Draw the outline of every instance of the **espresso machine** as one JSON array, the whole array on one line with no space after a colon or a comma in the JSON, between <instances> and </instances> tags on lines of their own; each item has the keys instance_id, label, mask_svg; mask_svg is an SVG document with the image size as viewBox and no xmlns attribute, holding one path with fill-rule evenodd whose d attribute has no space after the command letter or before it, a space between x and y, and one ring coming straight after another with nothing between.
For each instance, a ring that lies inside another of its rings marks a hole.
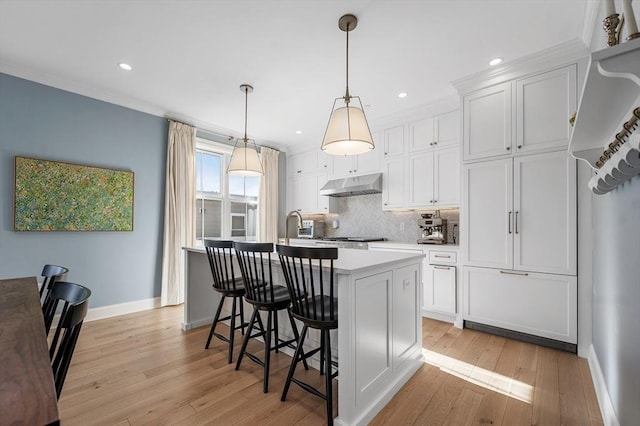
<instances>
[{"instance_id":1,"label":"espresso machine","mask_svg":"<svg viewBox=\"0 0 640 426\"><path fill-rule=\"evenodd\" d=\"M419 226L422 230L422 236L417 241L418 244L447 244L447 220L440 218L439 210L434 213L427 213L421 214L421 218L418 222Z\"/></svg>"}]
</instances>

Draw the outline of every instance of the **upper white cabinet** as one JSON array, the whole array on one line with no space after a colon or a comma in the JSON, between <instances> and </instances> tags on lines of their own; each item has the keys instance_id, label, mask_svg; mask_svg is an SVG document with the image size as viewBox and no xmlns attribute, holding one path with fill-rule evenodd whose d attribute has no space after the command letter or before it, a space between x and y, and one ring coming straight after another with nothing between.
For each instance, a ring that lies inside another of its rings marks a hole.
<instances>
[{"instance_id":1,"label":"upper white cabinet","mask_svg":"<svg viewBox=\"0 0 640 426\"><path fill-rule=\"evenodd\" d=\"M511 81L477 91L463 97L463 147L464 151L463 160L469 160L487 157L510 154L512 143L512 131L511 112L512 108Z\"/></svg>"},{"instance_id":2,"label":"upper white cabinet","mask_svg":"<svg viewBox=\"0 0 640 426\"><path fill-rule=\"evenodd\" d=\"M381 171L380 153L381 151L379 147L373 150L366 153L352 156L334 156L333 159L332 177L336 178L367 174Z\"/></svg>"},{"instance_id":3,"label":"upper white cabinet","mask_svg":"<svg viewBox=\"0 0 640 426\"><path fill-rule=\"evenodd\" d=\"M383 164L383 181L382 206L383 210L404 208L405 206L406 193L405 178L405 159L401 157L394 158L385 160Z\"/></svg>"},{"instance_id":4,"label":"upper white cabinet","mask_svg":"<svg viewBox=\"0 0 640 426\"><path fill-rule=\"evenodd\" d=\"M577 99L576 66L573 65L543 73L516 81L516 152L530 152L534 150L568 146L571 134L571 127L569 123L569 118L576 109Z\"/></svg>"},{"instance_id":5,"label":"upper white cabinet","mask_svg":"<svg viewBox=\"0 0 640 426\"><path fill-rule=\"evenodd\" d=\"M287 156L287 176L289 177L309 173L323 172L325 173L329 171L330 165L330 156L324 152L318 149Z\"/></svg>"},{"instance_id":6,"label":"upper white cabinet","mask_svg":"<svg viewBox=\"0 0 640 426\"><path fill-rule=\"evenodd\" d=\"M402 124L397 126L385 129L383 132L383 138L384 140L383 147L384 157L402 156L405 152L405 126L406 125Z\"/></svg>"},{"instance_id":7,"label":"upper white cabinet","mask_svg":"<svg viewBox=\"0 0 640 426\"><path fill-rule=\"evenodd\" d=\"M409 152L421 151L421 150L458 145L458 137L459 129L458 125L459 119L459 113L458 110L426 118L409 123L409 144L408 148Z\"/></svg>"},{"instance_id":8,"label":"upper white cabinet","mask_svg":"<svg viewBox=\"0 0 640 426\"><path fill-rule=\"evenodd\" d=\"M409 184L407 207L440 207L457 206L460 202L460 168L459 147L454 147L435 151L429 150L416 153L408 156Z\"/></svg>"},{"instance_id":9,"label":"upper white cabinet","mask_svg":"<svg viewBox=\"0 0 640 426\"><path fill-rule=\"evenodd\" d=\"M463 96L463 148L463 157L465 161L490 157L515 155L567 146L571 135L571 128L568 120L577 107L577 73L575 64L488 87Z\"/></svg>"},{"instance_id":10,"label":"upper white cabinet","mask_svg":"<svg viewBox=\"0 0 640 426\"><path fill-rule=\"evenodd\" d=\"M408 135L406 144L397 142L397 146L402 146L405 151L401 155L396 152L385 152L383 163L383 210L432 208L437 207L457 207L460 203L460 160L459 137L459 111L455 110L414 120L403 126L396 126L385 130L386 141L404 139L404 134Z\"/></svg>"},{"instance_id":11,"label":"upper white cabinet","mask_svg":"<svg viewBox=\"0 0 640 426\"><path fill-rule=\"evenodd\" d=\"M569 157L566 151L553 152L464 165L465 209L463 232L463 252L465 265L569 275L575 275L577 271L577 239L576 228L577 218L576 167L575 160Z\"/></svg>"}]
</instances>

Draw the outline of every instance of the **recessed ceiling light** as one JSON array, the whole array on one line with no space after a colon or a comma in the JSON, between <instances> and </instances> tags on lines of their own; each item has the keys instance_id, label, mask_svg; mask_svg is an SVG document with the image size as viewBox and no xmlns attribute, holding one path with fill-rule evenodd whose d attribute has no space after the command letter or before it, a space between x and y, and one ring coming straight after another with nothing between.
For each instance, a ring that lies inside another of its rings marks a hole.
<instances>
[{"instance_id":1,"label":"recessed ceiling light","mask_svg":"<svg viewBox=\"0 0 640 426\"><path fill-rule=\"evenodd\" d=\"M408 93L407 95L407 92L402 92L398 94L399 99L400 98L404 98L407 97Z\"/></svg>"},{"instance_id":2,"label":"recessed ceiling light","mask_svg":"<svg viewBox=\"0 0 640 426\"><path fill-rule=\"evenodd\" d=\"M300 130L296 130L295 133L298 134L302 134L302 131Z\"/></svg>"},{"instance_id":3,"label":"recessed ceiling light","mask_svg":"<svg viewBox=\"0 0 640 426\"><path fill-rule=\"evenodd\" d=\"M120 68L127 71L131 71L132 70L132 66L126 63L122 62L118 64Z\"/></svg>"},{"instance_id":4,"label":"recessed ceiling light","mask_svg":"<svg viewBox=\"0 0 640 426\"><path fill-rule=\"evenodd\" d=\"M504 58L499 57L495 57L497 58L492 59L489 63L490 66L494 66L499 64L502 63L503 59Z\"/></svg>"}]
</instances>

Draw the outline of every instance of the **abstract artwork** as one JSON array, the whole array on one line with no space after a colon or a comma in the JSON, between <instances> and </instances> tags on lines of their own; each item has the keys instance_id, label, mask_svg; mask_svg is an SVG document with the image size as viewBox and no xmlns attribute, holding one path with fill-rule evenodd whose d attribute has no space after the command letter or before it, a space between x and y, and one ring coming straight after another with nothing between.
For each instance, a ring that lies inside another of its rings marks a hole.
<instances>
[{"instance_id":1,"label":"abstract artwork","mask_svg":"<svg viewBox=\"0 0 640 426\"><path fill-rule=\"evenodd\" d=\"M14 231L133 231L134 172L39 159L15 156L14 217Z\"/></svg>"}]
</instances>

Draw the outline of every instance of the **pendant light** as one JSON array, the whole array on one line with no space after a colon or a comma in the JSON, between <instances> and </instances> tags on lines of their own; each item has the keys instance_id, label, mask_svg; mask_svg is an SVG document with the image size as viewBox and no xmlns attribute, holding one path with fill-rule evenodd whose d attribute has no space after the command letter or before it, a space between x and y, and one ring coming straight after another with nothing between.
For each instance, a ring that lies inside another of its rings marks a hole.
<instances>
[{"instance_id":1,"label":"pendant light","mask_svg":"<svg viewBox=\"0 0 640 426\"><path fill-rule=\"evenodd\" d=\"M247 105L248 93L253 92L253 86L246 84L242 84L239 89L245 93L245 116L244 137L241 139L237 139L227 171L228 174L244 176L255 176L263 174L262 166L257 152L257 148L254 141L247 139ZM253 148L249 143L253 143Z\"/></svg>"},{"instance_id":2,"label":"pendant light","mask_svg":"<svg viewBox=\"0 0 640 426\"><path fill-rule=\"evenodd\" d=\"M354 15L346 14L339 19L338 26L341 30L346 32L346 89L344 97L335 99L321 148L325 152L335 155L354 155L367 152L375 148L361 102L359 97L350 95L348 82L349 70L349 32L356 28L358 20ZM351 103L357 99L357 106Z\"/></svg>"}]
</instances>

